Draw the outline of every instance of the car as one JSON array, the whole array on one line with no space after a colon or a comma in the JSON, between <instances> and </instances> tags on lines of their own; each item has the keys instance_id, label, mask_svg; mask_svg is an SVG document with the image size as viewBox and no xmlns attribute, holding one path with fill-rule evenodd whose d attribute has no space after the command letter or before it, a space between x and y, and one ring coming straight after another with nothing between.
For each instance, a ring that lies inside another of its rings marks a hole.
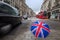
<instances>
[{"instance_id":1,"label":"car","mask_svg":"<svg viewBox=\"0 0 60 40\"><path fill-rule=\"evenodd\" d=\"M9 32L13 27L14 26L20 23L21 23L22 18L21 18L19 13L17 9L17 8L14 7L4 2L1 2L0 0L0 33L5 34Z\"/></svg>"},{"instance_id":2,"label":"car","mask_svg":"<svg viewBox=\"0 0 60 40\"><path fill-rule=\"evenodd\" d=\"M23 15L23 19L27 19L29 17L27 15Z\"/></svg>"}]
</instances>

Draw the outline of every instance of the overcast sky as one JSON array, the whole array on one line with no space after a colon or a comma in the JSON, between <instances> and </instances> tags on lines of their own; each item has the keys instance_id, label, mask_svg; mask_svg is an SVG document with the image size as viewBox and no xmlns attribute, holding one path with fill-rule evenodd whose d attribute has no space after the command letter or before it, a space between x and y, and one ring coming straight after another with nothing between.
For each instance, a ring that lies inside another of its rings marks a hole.
<instances>
[{"instance_id":1,"label":"overcast sky","mask_svg":"<svg viewBox=\"0 0 60 40\"><path fill-rule=\"evenodd\" d=\"M43 2L43 0L26 0L26 4L31 8L32 8L32 10L36 13L38 13L40 10L41 6Z\"/></svg>"}]
</instances>

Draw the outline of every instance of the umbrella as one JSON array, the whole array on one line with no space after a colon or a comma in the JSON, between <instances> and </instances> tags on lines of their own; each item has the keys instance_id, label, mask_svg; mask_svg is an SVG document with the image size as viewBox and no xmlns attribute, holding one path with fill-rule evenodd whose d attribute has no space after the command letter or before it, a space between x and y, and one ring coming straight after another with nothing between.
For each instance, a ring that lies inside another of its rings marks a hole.
<instances>
[{"instance_id":1,"label":"umbrella","mask_svg":"<svg viewBox=\"0 0 60 40\"><path fill-rule=\"evenodd\" d=\"M39 21L35 21L35 23L34 21L31 27L31 32L33 33L36 38L45 38L49 35L50 31L50 29L48 25L49 24L44 23L46 22Z\"/></svg>"}]
</instances>

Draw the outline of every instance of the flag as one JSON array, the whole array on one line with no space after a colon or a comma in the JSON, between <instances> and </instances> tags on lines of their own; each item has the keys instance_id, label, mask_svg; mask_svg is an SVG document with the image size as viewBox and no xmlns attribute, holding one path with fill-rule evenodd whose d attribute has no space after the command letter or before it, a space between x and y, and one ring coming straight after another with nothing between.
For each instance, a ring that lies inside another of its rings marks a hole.
<instances>
[{"instance_id":1,"label":"flag","mask_svg":"<svg viewBox=\"0 0 60 40\"><path fill-rule=\"evenodd\" d=\"M36 36L35 37L39 38L43 38L41 37L46 38L50 32L50 29L48 25L44 22L37 21L33 23L31 27L31 29L32 33Z\"/></svg>"}]
</instances>

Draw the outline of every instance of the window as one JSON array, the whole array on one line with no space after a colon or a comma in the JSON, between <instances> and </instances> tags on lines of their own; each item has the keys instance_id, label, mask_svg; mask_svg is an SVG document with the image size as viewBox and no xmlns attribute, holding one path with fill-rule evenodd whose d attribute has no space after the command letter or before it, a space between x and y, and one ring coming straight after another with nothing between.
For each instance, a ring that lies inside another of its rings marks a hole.
<instances>
[{"instance_id":1,"label":"window","mask_svg":"<svg viewBox=\"0 0 60 40\"><path fill-rule=\"evenodd\" d=\"M4 0L4 2L5 2L9 4L11 3L7 0Z\"/></svg>"},{"instance_id":2,"label":"window","mask_svg":"<svg viewBox=\"0 0 60 40\"><path fill-rule=\"evenodd\" d=\"M18 15L18 11L12 8L7 5L3 4L0 4L0 13L3 13L11 15Z\"/></svg>"}]
</instances>

